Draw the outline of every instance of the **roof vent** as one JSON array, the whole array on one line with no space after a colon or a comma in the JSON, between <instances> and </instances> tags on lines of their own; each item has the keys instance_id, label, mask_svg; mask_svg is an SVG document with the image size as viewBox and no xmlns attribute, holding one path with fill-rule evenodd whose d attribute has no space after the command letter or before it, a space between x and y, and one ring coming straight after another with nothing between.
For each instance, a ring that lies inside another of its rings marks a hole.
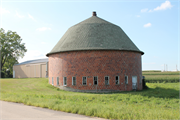
<instances>
[{"instance_id":1,"label":"roof vent","mask_svg":"<svg viewBox=\"0 0 180 120\"><path fill-rule=\"evenodd\" d=\"M97 16L96 12L94 11L92 14L92 16Z\"/></svg>"}]
</instances>

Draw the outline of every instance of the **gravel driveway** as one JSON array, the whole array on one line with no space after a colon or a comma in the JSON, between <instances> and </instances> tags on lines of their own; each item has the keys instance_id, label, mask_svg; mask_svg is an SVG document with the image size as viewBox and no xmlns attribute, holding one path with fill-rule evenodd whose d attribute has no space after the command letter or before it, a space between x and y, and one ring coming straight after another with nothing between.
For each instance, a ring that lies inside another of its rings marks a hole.
<instances>
[{"instance_id":1,"label":"gravel driveway","mask_svg":"<svg viewBox=\"0 0 180 120\"><path fill-rule=\"evenodd\" d=\"M0 120L104 120L106 119L91 117L89 117L82 115L75 114L69 113L58 111L51 110L44 108L36 107L32 106L28 106L20 103L14 103L10 102L0 101Z\"/></svg>"}]
</instances>

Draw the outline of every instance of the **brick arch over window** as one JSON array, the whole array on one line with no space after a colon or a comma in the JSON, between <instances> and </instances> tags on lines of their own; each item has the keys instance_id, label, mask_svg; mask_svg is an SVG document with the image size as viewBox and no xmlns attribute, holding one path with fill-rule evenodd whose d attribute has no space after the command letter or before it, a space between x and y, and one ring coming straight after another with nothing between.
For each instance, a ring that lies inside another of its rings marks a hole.
<instances>
[{"instance_id":1,"label":"brick arch over window","mask_svg":"<svg viewBox=\"0 0 180 120\"><path fill-rule=\"evenodd\" d=\"M132 89L132 76L137 76L137 88L138 90L142 90L142 85L140 82L140 76L142 76L141 59L141 53L129 51L97 51L93 50L95 51L79 51L65 52L53 54L49 55L49 76L50 78L55 77L59 77L59 87L62 89L76 91L80 90L81 91L100 91L104 90L115 91L113 90L122 91L131 91ZM93 83L93 79L94 75L98 77L98 85L94 85ZM67 86L63 88L63 77L67 77ZM82 85L82 77L87 77L87 83L86 85ZM105 86L105 76L109 76L109 84ZM72 77L76 77L76 85L72 85ZM119 83L117 86L115 76L119 76ZM125 84L125 76L128 76L128 84Z\"/></svg>"}]
</instances>

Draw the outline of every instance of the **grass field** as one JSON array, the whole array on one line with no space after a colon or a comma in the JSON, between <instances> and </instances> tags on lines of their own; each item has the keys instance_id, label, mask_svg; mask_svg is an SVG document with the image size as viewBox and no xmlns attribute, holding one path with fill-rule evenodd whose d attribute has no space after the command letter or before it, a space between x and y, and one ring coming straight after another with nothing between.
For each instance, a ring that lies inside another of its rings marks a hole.
<instances>
[{"instance_id":1,"label":"grass field","mask_svg":"<svg viewBox=\"0 0 180 120\"><path fill-rule=\"evenodd\" d=\"M160 72L156 71L157 72L149 71L144 71L143 70L142 75L145 76L145 80L180 80L180 72L162 72L158 71Z\"/></svg>"},{"instance_id":2,"label":"grass field","mask_svg":"<svg viewBox=\"0 0 180 120\"><path fill-rule=\"evenodd\" d=\"M158 73L158 71L154 72L150 71L143 71L142 74L145 75L180 75L180 72L163 72L159 71Z\"/></svg>"},{"instance_id":3,"label":"grass field","mask_svg":"<svg viewBox=\"0 0 180 120\"><path fill-rule=\"evenodd\" d=\"M27 105L31 105L46 108L68 112L90 116L94 116L99 117L111 119L180 119L179 112L180 112L179 105L179 83L147 83L149 89L141 91L131 92L110 93L106 94L101 94L70 92L61 90L54 87L48 83L48 79L38 78L29 78L25 79L0 79L0 90L1 94L0 99L2 100L14 102L23 103Z\"/></svg>"}]
</instances>

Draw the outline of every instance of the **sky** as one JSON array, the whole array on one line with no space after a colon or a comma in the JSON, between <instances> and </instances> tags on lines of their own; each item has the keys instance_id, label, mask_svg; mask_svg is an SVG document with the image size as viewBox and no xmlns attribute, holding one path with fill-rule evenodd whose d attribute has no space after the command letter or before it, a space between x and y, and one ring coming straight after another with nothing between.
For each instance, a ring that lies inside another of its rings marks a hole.
<instances>
[{"instance_id":1,"label":"sky","mask_svg":"<svg viewBox=\"0 0 180 120\"><path fill-rule=\"evenodd\" d=\"M27 50L24 57L17 60L20 62L36 59L46 58L46 54L50 52L56 44L68 29L72 26L92 16L92 12L96 11L98 17L117 25L121 27L128 36L135 44L139 49L145 53L142 57L142 70L164 70L164 66L168 66L165 69L169 71L176 70L176 64L180 71L180 56L179 21L180 11L179 13L180 0L77 0L31 0L1 0L0 5L0 27L6 31L10 30L20 35L22 39L22 43L25 43Z\"/></svg>"}]
</instances>

